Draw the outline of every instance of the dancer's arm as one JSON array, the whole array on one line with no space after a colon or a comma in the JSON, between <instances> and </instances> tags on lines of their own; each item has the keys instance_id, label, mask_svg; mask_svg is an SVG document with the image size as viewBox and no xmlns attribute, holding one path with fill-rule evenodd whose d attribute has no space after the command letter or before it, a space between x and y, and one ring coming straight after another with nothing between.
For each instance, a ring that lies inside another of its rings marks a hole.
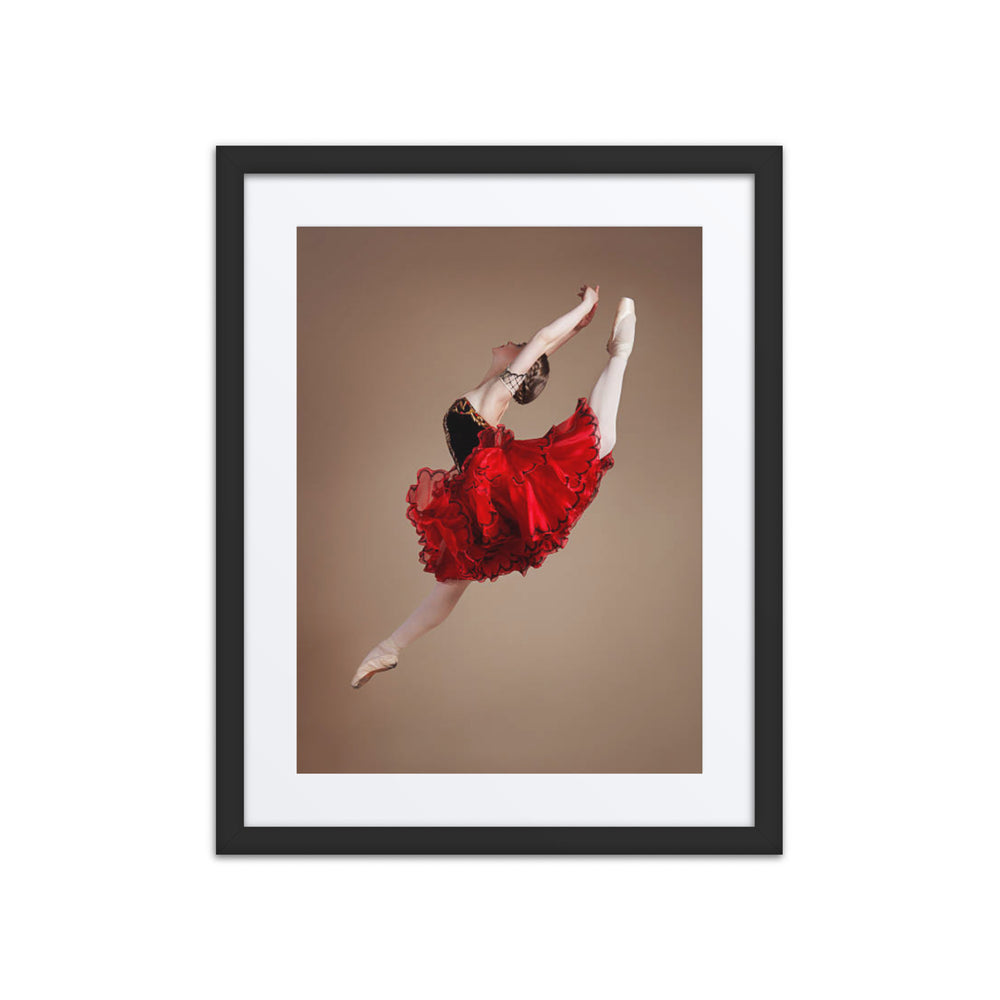
<instances>
[{"instance_id":1,"label":"dancer's arm","mask_svg":"<svg viewBox=\"0 0 1000 1000\"><path fill-rule=\"evenodd\" d=\"M567 342L578 332L590 323L597 308L599 297L599 285L593 287L584 285L578 293L582 299L581 304L543 329L550 332L551 339L550 347L546 353L550 354Z\"/></svg>"},{"instance_id":2,"label":"dancer's arm","mask_svg":"<svg viewBox=\"0 0 1000 1000\"><path fill-rule=\"evenodd\" d=\"M597 305L599 294L599 287L584 286L580 293L582 300L578 306L538 330L516 357L510 367L512 372L527 372L542 354L550 355L574 336L576 332L588 324Z\"/></svg>"}]
</instances>

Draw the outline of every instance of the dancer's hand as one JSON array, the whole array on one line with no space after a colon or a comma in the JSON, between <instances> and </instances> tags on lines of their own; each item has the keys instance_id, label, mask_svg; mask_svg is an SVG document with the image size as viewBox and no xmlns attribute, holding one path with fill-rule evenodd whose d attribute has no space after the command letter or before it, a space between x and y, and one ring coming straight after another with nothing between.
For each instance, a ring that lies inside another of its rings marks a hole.
<instances>
[{"instance_id":1,"label":"dancer's hand","mask_svg":"<svg viewBox=\"0 0 1000 1000\"><path fill-rule=\"evenodd\" d=\"M585 304L591 301L592 307L590 310L578 323L574 329L579 330L585 327L592 321L598 305L599 291L599 284L594 289L589 286L581 286L580 290L577 294Z\"/></svg>"},{"instance_id":2,"label":"dancer's hand","mask_svg":"<svg viewBox=\"0 0 1000 1000\"><path fill-rule=\"evenodd\" d=\"M599 299L599 285L592 287L588 285L583 285L580 289L577 294L585 304L596 306Z\"/></svg>"}]
</instances>

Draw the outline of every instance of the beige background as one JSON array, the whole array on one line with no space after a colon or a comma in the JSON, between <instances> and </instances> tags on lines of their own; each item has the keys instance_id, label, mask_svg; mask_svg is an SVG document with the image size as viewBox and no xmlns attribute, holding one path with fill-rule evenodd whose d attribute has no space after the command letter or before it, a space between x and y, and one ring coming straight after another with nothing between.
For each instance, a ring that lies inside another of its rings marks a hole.
<instances>
[{"instance_id":1,"label":"beige background","mask_svg":"<svg viewBox=\"0 0 1000 1000\"><path fill-rule=\"evenodd\" d=\"M692 228L304 228L298 231L298 763L299 772L699 772L701 768L701 229ZM619 296L636 299L637 333L619 414L615 464L564 547L539 568L471 585L448 621L404 650L398 667L356 692L348 683L365 653L405 618L435 582L419 565L417 533L405 517L405 493L420 466L451 467L441 423L449 403L482 379L495 344L528 339L536 329L578 304L574 293L582 283L601 284L601 303L593 323L552 356L550 385L534 404L510 406L503 421L519 437L539 437L588 394L607 357L604 347Z\"/></svg>"}]
</instances>

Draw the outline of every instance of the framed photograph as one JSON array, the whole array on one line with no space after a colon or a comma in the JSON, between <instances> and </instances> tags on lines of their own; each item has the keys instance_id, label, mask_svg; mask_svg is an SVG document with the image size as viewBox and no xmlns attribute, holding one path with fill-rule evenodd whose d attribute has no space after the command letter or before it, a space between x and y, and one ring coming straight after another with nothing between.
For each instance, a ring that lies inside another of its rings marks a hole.
<instances>
[{"instance_id":1,"label":"framed photograph","mask_svg":"<svg viewBox=\"0 0 1000 1000\"><path fill-rule=\"evenodd\" d=\"M588 146L217 147L217 854L780 854L782 850L782 163L780 147Z\"/></svg>"}]
</instances>

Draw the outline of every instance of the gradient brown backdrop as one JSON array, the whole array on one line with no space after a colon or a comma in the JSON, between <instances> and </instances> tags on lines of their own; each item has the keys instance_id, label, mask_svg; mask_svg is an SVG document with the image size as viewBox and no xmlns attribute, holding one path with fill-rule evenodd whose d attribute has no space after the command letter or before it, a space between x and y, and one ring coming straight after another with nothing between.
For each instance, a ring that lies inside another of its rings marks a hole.
<instances>
[{"instance_id":1,"label":"gradient brown backdrop","mask_svg":"<svg viewBox=\"0 0 1000 1000\"><path fill-rule=\"evenodd\" d=\"M298 772L701 772L701 229L690 228L299 228L298 244ZM361 691L348 684L367 650L395 629L432 587L434 579L418 562L418 536L405 516L405 495L420 466L451 467L441 421L449 404L483 378L496 344L527 340L537 329L578 304L575 292L582 283L601 284L601 303L593 323L552 356L550 384L536 402L524 407L512 403L502 421L519 437L541 436L587 395L607 358L604 347L619 296L636 299L637 333L619 412L616 462L564 548L536 569L470 585L449 621L404 650L397 670L377 676Z\"/></svg>"}]
</instances>

